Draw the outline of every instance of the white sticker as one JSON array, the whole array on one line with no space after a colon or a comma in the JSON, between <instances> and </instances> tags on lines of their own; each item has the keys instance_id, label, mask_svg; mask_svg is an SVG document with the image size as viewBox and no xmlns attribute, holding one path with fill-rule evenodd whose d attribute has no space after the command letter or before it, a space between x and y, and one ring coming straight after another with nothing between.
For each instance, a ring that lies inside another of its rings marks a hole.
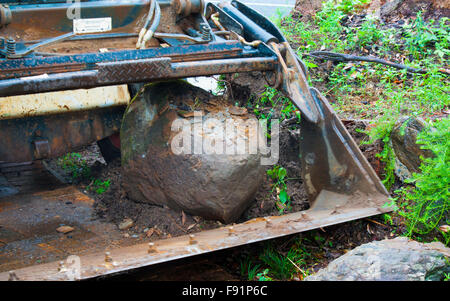
<instances>
[{"instance_id":1,"label":"white sticker","mask_svg":"<svg viewBox=\"0 0 450 301\"><path fill-rule=\"evenodd\" d=\"M110 18L101 18L79 19L74 19L73 22L73 30L75 34L88 33L104 32L109 31L112 29L112 18L108 17Z\"/></svg>"}]
</instances>

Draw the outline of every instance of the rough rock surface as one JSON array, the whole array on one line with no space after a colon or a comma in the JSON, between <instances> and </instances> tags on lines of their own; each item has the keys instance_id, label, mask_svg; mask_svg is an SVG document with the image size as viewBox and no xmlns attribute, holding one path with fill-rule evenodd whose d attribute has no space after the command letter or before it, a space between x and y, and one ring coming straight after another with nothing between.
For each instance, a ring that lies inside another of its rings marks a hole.
<instances>
[{"instance_id":1,"label":"rough rock surface","mask_svg":"<svg viewBox=\"0 0 450 301\"><path fill-rule=\"evenodd\" d=\"M422 244L404 237L400 237L389 240L377 241L362 245L349 252L330 263L327 268L321 269L315 274L304 279L310 281L353 281L357 280L362 281L416 281L431 280L438 281L444 279L444 274L450 272L450 266L449 262L450 250L440 243L436 243Z\"/></svg>"},{"instance_id":2,"label":"rough rock surface","mask_svg":"<svg viewBox=\"0 0 450 301\"><path fill-rule=\"evenodd\" d=\"M227 223L236 220L253 200L257 190L263 179L265 167L261 165L261 152L248 152L248 143L245 143L245 149L242 153L222 154L213 147L222 143L224 152L243 141L254 139L260 132L255 133L239 123L254 119L244 111L234 108L222 99L181 81L166 83L160 83L147 86L144 93L137 97L125 114L121 135L123 186L132 200L164 206L209 219L217 219ZM186 139L182 140L183 126L173 127L176 123L186 125L191 130ZM239 130L222 132L227 122L232 122ZM205 149L205 141L207 141L214 149Z\"/></svg>"},{"instance_id":3,"label":"rough rock surface","mask_svg":"<svg viewBox=\"0 0 450 301\"><path fill-rule=\"evenodd\" d=\"M392 132L391 137L392 145L397 159L406 167L409 172L419 172L419 167L421 163L420 156L429 157L433 155L431 151L427 150L421 149L419 144L416 144L418 134L424 129L426 125L424 119L413 117L402 117L396 123ZM398 169L403 169L399 167Z\"/></svg>"},{"instance_id":4,"label":"rough rock surface","mask_svg":"<svg viewBox=\"0 0 450 301\"><path fill-rule=\"evenodd\" d=\"M306 20L310 20L314 17L317 12L321 10L323 1L321 0L296 0L295 7L294 15L298 15L300 19Z\"/></svg>"},{"instance_id":5,"label":"rough rock surface","mask_svg":"<svg viewBox=\"0 0 450 301\"><path fill-rule=\"evenodd\" d=\"M443 17L450 17L450 0L389 0L381 7L380 14L381 12L381 17L384 21L393 22L405 18L415 18L417 13L422 10L423 12L422 16L426 19L434 19L436 20Z\"/></svg>"}]
</instances>

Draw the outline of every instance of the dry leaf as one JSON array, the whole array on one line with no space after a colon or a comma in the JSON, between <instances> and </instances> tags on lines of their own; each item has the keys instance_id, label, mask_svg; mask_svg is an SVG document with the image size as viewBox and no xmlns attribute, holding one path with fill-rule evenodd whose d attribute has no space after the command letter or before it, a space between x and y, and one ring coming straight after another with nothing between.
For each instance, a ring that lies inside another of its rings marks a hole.
<instances>
[{"instance_id":1,"label":"dry leaf","mask_svg":"<svg viewBox=\"0 0 450 301\"><path fill-rule=\"evenodd\" d=\"M181 219L182 225L184 225L186 221L186 215L183 210L182 212L181 210Z\"/></svg>"},{"instance_id":2,"label":"dry leaf","mask_svg":"<svg viewBox=\"0 0 450 301\"><path fill-rule=\"evenodd\" d=\"M450 231L450 226L448 225L443 225L439 227L440 230L446 233L448 233L449 229Z\"/></svg>"}]
</instances>

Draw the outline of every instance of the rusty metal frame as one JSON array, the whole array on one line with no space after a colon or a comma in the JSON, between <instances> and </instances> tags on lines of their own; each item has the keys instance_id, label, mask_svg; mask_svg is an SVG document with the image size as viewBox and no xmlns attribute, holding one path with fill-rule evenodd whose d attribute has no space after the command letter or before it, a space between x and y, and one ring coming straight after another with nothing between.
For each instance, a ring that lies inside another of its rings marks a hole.
<instances>
[{"instance_id":1,"label":"rusty metal frame","mask_svg":"<svg viewBox=\"0 0 450 301\"><path fill-rule=\"evenodd\" d=\"M81 268L79 280L103 276L161 263L239 246L319 228L387 212L390 210L377 207L345 207L325 209L321 206L308 210L276 217L259 218L235 225L201 232L194 235L187 235L169 239L110 250L106 253L96 253L80 257ZM70 280L65 266L59 261L46 264L36 265L8 272L0 273L0 281L13 280ZM340 197L337 195L329 194L325 192L326 197ZM319 201L318 205L323 203Z\"/></svg>"}]
</instances>

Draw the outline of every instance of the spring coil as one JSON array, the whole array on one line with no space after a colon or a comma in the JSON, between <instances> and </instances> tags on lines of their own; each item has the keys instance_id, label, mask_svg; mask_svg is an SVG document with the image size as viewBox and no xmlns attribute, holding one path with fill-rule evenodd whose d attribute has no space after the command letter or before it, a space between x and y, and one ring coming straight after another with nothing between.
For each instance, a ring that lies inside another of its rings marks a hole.
<instances>
[{"instance_id":1,"label":"spring coil","mask_svg":"<svg viewBox=\"0 0 450 301\"><path fill-rule=\"evenodd\" d=\"M201 35L203 40L206 41L210 41L211 39L211 33L210 29L208 25L204 23L201 23L200 26Z\"/></svg>"},{"instance_id":2,"label":"spring coil","mask_svg":"<svg viewBox=\"0 0 450 301\"><path fill-rule=\"evenodd\" d=\"M6 40L6 51L7 55L11 55L16 53L16 43L14 39L10 38Z\"/></svg>"}]
</instances>

